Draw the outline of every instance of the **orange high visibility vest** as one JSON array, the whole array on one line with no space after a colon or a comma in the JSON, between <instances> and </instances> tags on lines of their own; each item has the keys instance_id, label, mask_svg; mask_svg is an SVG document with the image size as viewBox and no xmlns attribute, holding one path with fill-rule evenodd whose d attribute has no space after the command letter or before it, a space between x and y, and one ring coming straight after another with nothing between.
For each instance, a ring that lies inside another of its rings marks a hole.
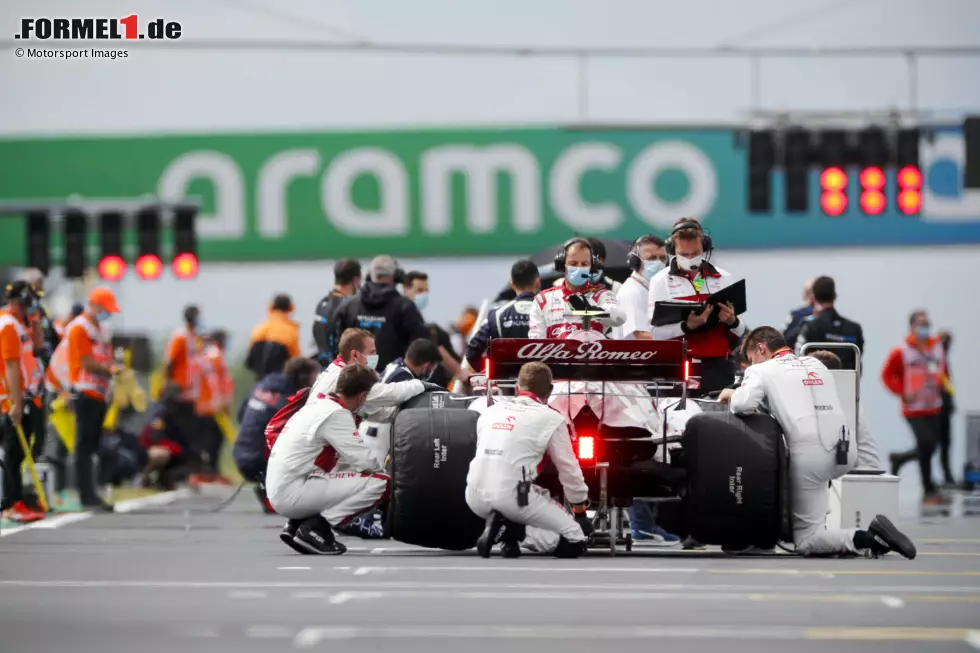
<instances>
[{"instance_id":1,"label":"orange high visibility vest","mask_svg":"<svg viewBox=\"0 0 980 653\"><path fill-rule=\"evenodd\" d=\"M95 361L102 364L109 364L112 359L111 347L106 334L100 325L95 324L83 313L70 322L65 330L65 337L56 349L52 359L53 376L57 382L59 378L67 379L67 385L62 381L62 385L73 391L104 402L108 395L112 378L94 374L83 367L80 360L84 352L74 351L70 343L74 331L80 328L91 344L92 349L91 354ZM67 376L63 373L67 368Z\"/></svg>"},{"instance_id":2,"label":"orange high visibility vest","mask_svg":"<svg viewBox=\"0 0 980 653\"><path fill-rule=\"evenodd\" d=\"M927 349L923 350L907 345L901 348L904 370L904 386L906 394L912 397L912 402L903 402L905 413L938 413L942 407L942 380L945 368L945 354L941 342L937 339Z\"/></svg>"},{"instance_id":3,"label":"orange high visibility vest","mask_svg":"<svg viewBox=\"0 0 980 653\"><path fill-rule=\"evenodd\" d=\"M20 351L19 363L21 380L19 388L10 388L7 381L5 369L0 369L0 401L12 399L16 393L21 393L28 398L33 398L39 396L43 383L43 370L40 363L35 356L33 339L29 327L25 325L7 310L0 310L0 331L11 328L18 338Z\"/></svg>"}]
</instances>

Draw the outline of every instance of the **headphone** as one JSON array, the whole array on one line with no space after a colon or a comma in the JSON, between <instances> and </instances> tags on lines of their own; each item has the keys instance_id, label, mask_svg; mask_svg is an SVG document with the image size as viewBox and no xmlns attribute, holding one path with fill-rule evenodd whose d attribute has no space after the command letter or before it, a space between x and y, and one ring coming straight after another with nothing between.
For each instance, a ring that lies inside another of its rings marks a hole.
<instances>
[{"instance_id":1,"label":"headphone","mask_svg":"<svg viewBox=\"0 0 980 653\"><path fill-rule=\"evenodd\" d=\"M639 271L644 263L640 256L639 251L640 242L645 239L653 238L652 234L640 235L635 241L634 239L626 258L626 264L628 268L634 271Z\"/></svg>"},{"instance_id":2,"label":"headphone","mask_svg":"<svg viewBox=\"0 0 980 653\"><path fill-rule=\"evenodd\" d=\"M672 228L671 235L665 242L665 250L668 256L675 256L673 236L683 229L695 229L700 232L705 256L709 255L713 250L713 242L710 235L705 233L700 223L695 221L685 221L678 224Z\"/></svg>"},{"instance_id":3,"label":"headphone","mask_svg":"<svg viewBox=\"0 0 980 653\"><path fill-rule=\"evenodd\" d=\"M554 271L565 273L567 252L571 246L577 244L585 246L589 249L591 256L590 274L595 274L603 269L598 258L594 253L591 245L586 239L579 237L573 237L565 242L556 253L554 259Z\"/></svg>"}]
</instances>

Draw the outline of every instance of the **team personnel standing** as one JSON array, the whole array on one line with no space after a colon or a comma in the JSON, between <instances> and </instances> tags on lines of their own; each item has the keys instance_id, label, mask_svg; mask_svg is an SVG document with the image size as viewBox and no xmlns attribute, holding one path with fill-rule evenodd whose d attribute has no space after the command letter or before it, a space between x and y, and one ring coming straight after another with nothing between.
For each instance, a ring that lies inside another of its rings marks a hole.
<instances>
[{"instance_id":1,"label":"team personnel standing","mask_svg":"<svg viewBox=\"0 0 980 653\"><path fill-rule=\"evenodd\" d=\"M404 355L410 343L417 338L427 338L429 334L421 313L413 300L399 293L396 286L396 277L401 280L402 274L393 258L386 255L374 257L369 268L370 279L364 283L357 294L338 309L335 315L335 330L337 340L347 328L359 328L370 332L377 342L378 366L382 369L395 359Z\"/></svg>"},{"instance_id":2,"label":"team personnel standing","mask_svg":"<svg viewBox=\"0 0 980 653\"><path fill-rule=\"evenodd\" d=\"M449 387L453 378L461 377L461 366L462 358L455 350L449 333L436 323L426 323L427 337L438 346L441 357L440 365L433 371L430 381L444 387ZM428 274L420 271L410 271L404 275L403 292L404 296L412 300L423 314L429 304L430 290Z\"/></svg>"},{"instance_id":3,"label":"team personnel standing","mask_svg":"<svg viewBox=\"0 0 980 653\"><path fill-rule=\"evenodd\" d=\"M472 512L487 520L487 525L477 544L479 555L488 559L494 546L501 542L504 557L518 557L522 543L540 551L553 551L556 556L567 558L578 557L584 553L591 525L586 515L588 504L588 488L573 450L568 427L562 415L546 405L553 388L551 371L545 363L533 362L522 366L518 379L518 397L512 402L497 402L480 416L477 426L476 456L470 463L466 484L466 501ZM573 506L574 516L560 504L552 500L547 490L533 484L539 465L546 453L556 468L567 501Z\"/></svg>"},{"instance_id":4,"label":"team personnel standing","mask_svg":"<svg viewBox=\"0 0 980 653\"><path fill-rule=\"evenodd\" d=\"M200 431L205 473L194 476L192 481L203 482L208 481L227 482L219 473L220 452L224 439L224 435L218 421L219 414L228 412L233 394L233 382L224 360L223 347L227 335L222 331L215 331L206 338L199 365L200 375L200 391L194 406Z\"/></svg>"},{"instance_id":5,"label":"team personnel standing","mask_svg":"<svg viewBox=\"0 0 980 653\"><path fill-rule=\"evenodd\" d=\"M175 388L177 395L167 416L169 427L179 433L179 439L186 443L191 450L191 463L196 467L200 467L200 461L196 458L201 452L196 406L201 390L200 360L203 350L203 338L199 332L201 321L201 314L198 306L190 305L183 310L184 325L173 333L168 343L164 358L165 372L168 386Z\"/></svg>"},{"instance_id":6,"label":"team personnel standing","mask_svg":"<svg viewBox=\"0 0 980 653\"><path fill-rule=\"evenodd\" d=\"M795 345L805 319L813 314L814 307L813 286L814 279L808 279L804 285L802 297L804 304L790 312L783 335L786 341L792 345Z\"/></svg>"},{"instance_id":7,"label":"team personnel standing","mask_svg":"<svg viewBox=\"0 0 980 653\"><path fill-rule=\"evenodd\" d=\"M604 286L595 286L590 279L601 268L588 240L573 237L557 251L554 264L555 270L565 275L562 284L545 289L536 296L530 313L528 338L537 339L562 339L574 332L583 330L583 320L574 316L565 317L573 307L569 302L581 302L607 313L609 317L593 320L589 329L603 333L609 327L620 327L626 319L618 305L614 294Z\"/></svg>"},{"instance_id":8,"label":"team personnel standing","mask_svg":"<svg viewBox=\"0 0 980 653\"><path fill-rule=\"evenodd\" d=\"M291 318L294 308L291 296L284 294L279 294L273 298L267 319L252 331L249 351L246 360L246 367L260 379L270 373L282 369L287 359L301 355L299 328L299 324Z\"/></svg>"},{"instance_id":9,"label":"team personnel standing","mask_svg":"<svg viewBox=\"0 0 980 653\"><path fill-rule=\"evenodd\" d=\"M338 308L358 292L362 283L362 271L360 263L354 259L343 259L334 264L334 289L318 303L313 328L313 334L318 350L318 356L320 364L325 367L331 363L336 356L337 335L335 331L334 318Z\"/></svg>"},{"instance_id":10,"label":"team personnel standing","mask_svg":"<svg viewBox=\"0 0 980 653\"><path fill-rule=\"evenodd\" d=\"M344 545L336 541L332 529L346 524L361 514L375 509L387 496L390 480L370 447L358 433L355 415L363 409L372 388L378 381L377 372L360 365L347 365L339 376L335 391L327 400L305 404L288 422L272 446L266 474L266 490L274 511L290 519L287 530L296 533L288 545L304 553L335 555L346 552Z\"/></svg>"},{"instance_id":11,"label":"team personnel standing","mask_svg":"<svg viewBox=\"0 0 980 653\"><path fill-rule=\"evenodd\" d=\"M15 428L23 425L28 406L36 406L33 399L40 393L43 383L42 369L34 354L40 340L40 328L37 322L37 295L26 281L15 281L4 288L5 305L0 311L0 442L4 450L3 503L0 510L8 510L7 516L16 521L27 522L43 519L45 515L39 508L26 505L23 496L21 467L25 455Z\"/></svg>"},{"instance_id":12,"label":"team personnel standing","mask_svg":"<svg viewBox=\"0 0 980 653\"><path fill-rule=\"evenodd\" d=\"M909 320L910 332L903 344L891 351L884 364L881 376L883 385L901 400L903 415L909 424L916 441L916 447L908 451L891 455L892 473L897 475L904 464L917 458L924 492L923 505L942 505L946 502L937 491L932 474L932 460L942 435L943 388L947 377L945 351L939 338L932 335L928 313L919 309L912 313Z\"/></svg>"},{"instance_id":13,"label":"team personnel standing","mask_svg":"<svg viewBox=\"0 0 980 653\"><path fill-rule=\"evenodd\" d=\"M530 326L530 314L533 308L535 295L540 291L541 281L537 266L530 260L524 259L516 262L511 269L511 287L516 294L515 298L500 306L491 310L480 326L477 332L469 341L465 360L472 369L484 370L483 361L490 340L494 338L527 338Z\"/></svg>"},{"instance_id":14,"label":"team personnel standing","mask_svg":"<svg viewBox=\"0 0 980 653\"><path fill-rule=\"evenodd\" d=\"M106 403L112 376L121 370L113 361L110 338L103 327L111 316L120 312L114 293L109 288L101 287L90 291L86 311L67 326L64 340L76 427L75 461L78 488L81 504L86 508L110 512L114 509L97 495L93 458L97 454L107 407Z\"/></svg>"},{"instance_id":15,"label":"team personnel standing","mask_svg":"<svg viewBox=\"0 0 980 653\"><path fill-rule=\"evenodd\" d=\"M745 351L751 365L746 369L742 384L731 397L730 407L733 414L750 414L765 406L783 428L790 452L790 492L793 498L792 524L796 551L803 555L855 554L867 550L876 556L895 551L910 559L916 556L915 546L882 515L875 516L867 530L826 530L829 482L845 474L854 467L858 456L858 446L851 446L852 435L847 432L846 419L833 377L820 361L812 357L797 357L787 345L781 333L772 327L758 327L746 337Z\"/></svg>"},{"instance_id":16,"label":"team personnel standing","mask_svg":"<svg viewBox=\"0 0 980 653\"><path fill-rule=\"evenodd\" d=\"M811 342L849 343L857 345L863 355L864 342L863 331L860 325L840 315L834 307L837 297L834 279L822 275L813 281L813 295L814 299L813 314L803 320L798 337L795 343L795 352L800 353L804 344ZM840 358L844 369L855 370L857 364L855 354L851 348L836 348L832 350Z\"/></svg>"},{"instance_id":17,"label":"team personnel standing","mask_svg":"<svg viewBox=\"0 0 980 653\"><path fill-rule=\"evenodd\" d=\"M703 302L709 297L734 283L734 276L709 262L713 247L710 236L705 235L699 222L693 218L681 218L675 222L665 249L672 258L669 266L651 279L649 294L650 315L652 316L658 301L682 301ZM735 366L730 357L736 342L745 332L745 327L730 306L723 305L716 308L710 304L701 314L690 313L686 321L650 328L654 340L664 340L686 338L693 365L692 375L700 378L699 393L705 394L722 390L732 384L735 376ZM717 309L717 321L708 321Z\"/></svg>"},{"instance_id":18,"label":"team personnel standing","mask_svg":"<svg viewBox=\"0 0 980 653\"><path fill-rule=\"evenodd\" d=\"M623 283L617 295L617 301L626 318L621 328L623 339L652 339L650 323L649 282L659 272L666 267L667 257L662 239L654 235L644 235L634 241L626 262L633 274Z\"/></svg>"}]
</instances>

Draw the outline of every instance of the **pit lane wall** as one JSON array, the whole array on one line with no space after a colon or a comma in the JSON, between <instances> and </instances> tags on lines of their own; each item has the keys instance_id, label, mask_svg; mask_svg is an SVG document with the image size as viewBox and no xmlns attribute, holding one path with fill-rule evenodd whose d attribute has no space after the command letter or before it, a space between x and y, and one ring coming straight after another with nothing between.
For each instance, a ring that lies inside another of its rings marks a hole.
<instances>
[{"instance_id":1,"label":"pit lane wall","mask_svg":"<svg viewBox=\"0 0 980 653\"><path fill-rule=\"evenodd\" d=\"M786 215L781 174L775 174L772 213L748 214L746 195L747 153L737 131L726 129L592 131L557 128L285 133L131 137L0 139L0 200L74 198L91 200L133 198L154 195L170 201L199 196L204 205L199 224L202 261L289 261L350 256L368 257L382 250L398 256L476 256L521 254L549 246L575 233L630 238L645 232L665 233L678 215L696 215L726 249L918 245L980 243L980 190L962 189L963 141L960 130L952 127L921 143L925 181L922 215L907 217L896 210L893 171L888 184L890 204L881 216L861 215L856 169L852 174L848 212L836 219L821 214L817 170L812 173L808 214ZM20 265L25 253L23 225L14 219L0 221L0 265Z\"/></svg>"}]
</instances>

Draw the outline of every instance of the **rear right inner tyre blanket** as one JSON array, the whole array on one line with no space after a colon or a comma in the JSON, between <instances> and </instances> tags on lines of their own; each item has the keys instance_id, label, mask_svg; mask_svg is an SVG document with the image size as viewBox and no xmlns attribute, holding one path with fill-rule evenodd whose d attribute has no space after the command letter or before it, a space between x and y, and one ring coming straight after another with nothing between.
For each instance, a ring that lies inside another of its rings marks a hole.
<instances>
[{"instance_id":1,"label":"rear right inner tyre blanket","mask_svg":"<svg viewBox=\"0 0 980 653\"><path fill-rule=\"evenodd\" d=\"M729 412L711 412L694 416L686 425L684 445L688 482L684 506L685 521L690 535L701 543L742 550L751 546L768 549L774 547L779 539L789 537L788 456L782 429L772 416L760 414L737 416Z\"/></svg>"},{"instance_id":2,"label":"rear right inner tyre blanket","mask_svg":"<svg viewBox=\"0 0 980 653\"><path fill-rule=\"evenodd\" d=\"M394 540L419 546L452 550L464 550L474 547L485 523L470 510L465 500L466 475L476 451L478 412L465 410L414 408L400 411L392 426L392 494L386 522L387 531Z\"/></svg>"}]
</instances>

